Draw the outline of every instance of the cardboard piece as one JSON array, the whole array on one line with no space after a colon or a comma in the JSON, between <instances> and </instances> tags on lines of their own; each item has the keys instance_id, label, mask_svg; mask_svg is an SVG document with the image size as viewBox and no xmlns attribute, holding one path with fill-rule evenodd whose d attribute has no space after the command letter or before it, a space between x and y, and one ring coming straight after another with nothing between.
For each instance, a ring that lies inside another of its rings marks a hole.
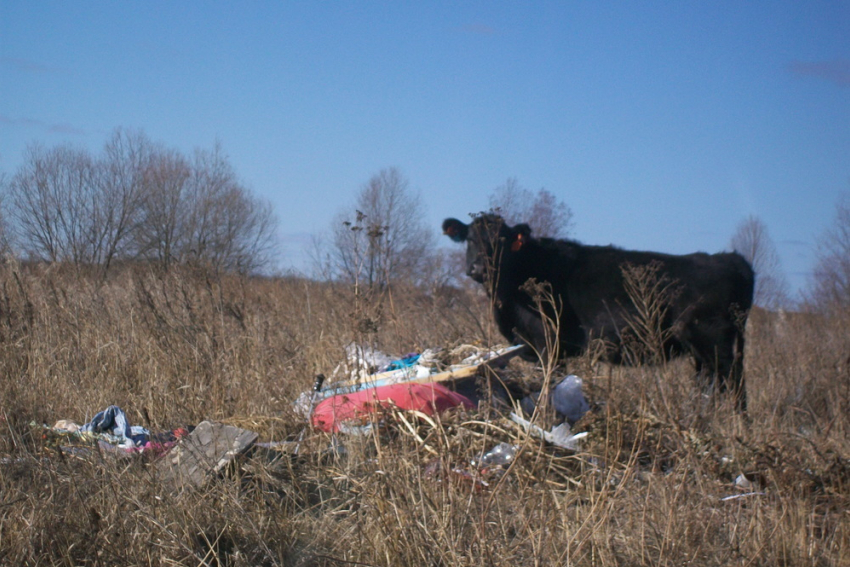
<instances>
[{"instance_id":1,"label":"cardboard piece","mask_svg":"<svg viewBox=\"0 0 850 567\"><path fill-rule=\"evenodd\" d=\"M257 440L259 434L232 426L203 420L189 436L185 438L160 460L156 463L159 473L164 477L165 481L173 484L175 489L181 490L186 487L199 487L222 470L228 463L251 447Z\"/></svg>"}]
</instances>

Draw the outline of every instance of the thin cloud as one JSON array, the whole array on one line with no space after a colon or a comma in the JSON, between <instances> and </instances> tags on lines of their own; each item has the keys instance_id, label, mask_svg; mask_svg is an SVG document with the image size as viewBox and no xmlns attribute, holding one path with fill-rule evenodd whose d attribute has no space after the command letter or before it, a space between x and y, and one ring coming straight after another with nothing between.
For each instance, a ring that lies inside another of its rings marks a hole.
<instances>
[{"instance_id":1,"label":"thin cloud","mask_svg":"<svg viewBox=\"0 0 850 567\"><path fill-rule=\"evenodd\" d=\"M284 272L295 273L305 273L309 271L314 263L311 256L310 250L313 245L314 240L314 236L308 233L302 232L297 232L293 233L278 233L278 240L279 247L277 253L278 255L277 260L278 268Z\"/></svg>"},{"instance_id":2,"label":"thin cloud","mask_svg":"<svg viewBox=\"0 0 850 567\"><path fill-rule=\"evenodd\" d=\"M41 122L33 119L24 118L20 118L14 119L8 116L0 114L0 124L11 126L38 127L45 125Z\"/></svg>"},{"instance_id":3,"label":"thin cloud","mask_svg":"<svg viewBox=\"0 0 850 567\"><path fill-rule=\"evenodd\" d=\"M81 136L86 135L88 133L84 130L74 126L67 123L57 123L48 125L48 133L62 134L77 135Z\"/></svg>"},{"instance_id":4,"label":"thin cloud","mask_svg":"<svg viewBox=\"0 0 850 567\"><path fill-rule=\"evenodd\" d=\"M53 73L59 71L57 69L29 59L9 57L0 57L0 65L25 73Z\"/></svg>"},{"instance_id":5,"label":"thin cloud","mask_svg":"<svg viewBox=\"0 0 850 567\"><path fill-rule=\"evenodd\" d=\"M800 240L791 239L781 240L781 244L791 247L804 248L811 248L811 243L806 241Z\"/></svg>"},{"instance_id":6,"label":"thin cloud","mask_svg":"<svg viewBox=\"0 0 850 567\"><path fill-rule=\"evenodd\" d=\"M85 130L74 126L66 122L52 123L30 118L14 118L0 114L0 124L12 127L37 128L51 134L59 134L83 136L89 133Z\"/></svg>"},{"instance_id":7,"label":"thin cloud","mask_svg":"<svg viewBox=\"0 0 850 567\"><path fill-rule=\"evenodd\" d=\"M850 60L835 60L833 61L819 61L813 62L793 61L787 65L788 71L795 75L814 78L829 81L841 87L846 87L850 86Z\"/></svg>"},{"instance_id":8,"label":"thin cloud","mask_svg":"<svg viewBox=\"0 0 850 567\"><path fill-rule=\"evenodd\" d=\"M496 34L496 30L492 27L485 24L474 23L465 26L461 29L466 32L474 35L491 36Z\"/></svg>"}]
</instances>

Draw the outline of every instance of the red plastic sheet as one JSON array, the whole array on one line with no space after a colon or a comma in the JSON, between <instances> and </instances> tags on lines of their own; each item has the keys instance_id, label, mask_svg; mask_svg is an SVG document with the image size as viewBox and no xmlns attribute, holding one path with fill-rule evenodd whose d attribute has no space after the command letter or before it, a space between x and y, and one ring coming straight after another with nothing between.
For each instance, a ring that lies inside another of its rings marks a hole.
<instances>
[{"instance_id":1,"label":"red plastic sheet","mask_svg":"<svg viewBox=\"0 0 850 567\"><path fill-rule=\"evenodd\" d=\"M348 421L367 421L373 413L395 406L403 410L416 410L430 416L461 405L469 409L476 407L469 399L437 383L415 384L397 384L366 389L354 393L337 395L324 400L317 405L312 414L311 421L314 428L329 432L339 431L339 424Z\"/></svg>"}]
</instances>

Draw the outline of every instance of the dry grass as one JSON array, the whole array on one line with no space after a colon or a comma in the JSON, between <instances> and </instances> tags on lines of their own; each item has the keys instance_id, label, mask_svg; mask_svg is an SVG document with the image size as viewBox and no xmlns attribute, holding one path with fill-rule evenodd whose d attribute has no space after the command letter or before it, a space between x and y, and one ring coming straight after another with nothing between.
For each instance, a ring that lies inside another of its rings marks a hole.
<instances>
[{"instance_id":1,"label":"dry grass","mask_svg":"<svg viewBox=\"0 0 850 567\"><path fill-rule=\"evenodd\" d=\"M396 415L369 437L342 438L339 448L325 434L309 433L297 458L259 449L246 457L240 468L198 490L172 494L147 459L57 451L38 425L69 418L82 424L107 405L120 405L133 423L158 431L212 419L252 428L265 441L295 438L305 425L291 410L291 402L311 385L314 374L333 370L350 341L374 345L392 354L469 342L498 343L485 302L477 293L454 290L395 290L392 294L354 296L348 288L296 279L217 279L188 271L163 276L141 269L127 269L104 282L49 267L0 266L0 565L328 565L508 565L850 565L850 440L847 415L850 408L850 318L778 317L756 311L748 327L747 368L751 412L746 422L723 400L704 400L695 389L688 361L637 368L607 367L588 358L574 361L571 370L583 376L595 409L576 426L591 433L582 453L571 455L526 438L505 419L488 412L446 415L434 423ZM521 445L518 458L504 475L479 473L469 462L503 440ZM508 372L530 383L542 377L530 364L514 362ZM757 495L721 500L744 492L734 482L742 472L755 480Z\"/></svg>"}]
</instances>

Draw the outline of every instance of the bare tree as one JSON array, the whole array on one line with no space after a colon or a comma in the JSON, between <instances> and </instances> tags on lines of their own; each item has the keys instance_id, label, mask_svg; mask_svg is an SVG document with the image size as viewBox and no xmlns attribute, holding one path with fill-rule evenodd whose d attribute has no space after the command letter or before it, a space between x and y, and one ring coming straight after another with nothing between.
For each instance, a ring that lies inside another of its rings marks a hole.
<instances>
[{"instance_id":1,"label":"bare tree","mask_svg":"<svg viewBox=\"0 0 850 567\"><path fill-rule=\"evenodd\" d=\"M822 310L846 309L850 307L850 194L844 194L836 204L836 215L830 228L820 237L817 247L817 260L813 273L808 298L815 307Z\"/></svg>"},{"instance_id":2,"label":"bare tree","mask_svg":"<svg viewBox=\"0 0 850 567\"><path fill-rule=\"evenodd\" d=\"M745 258L751 265L756 275L754 298L755 304L768 309L774 310L787 306L789 302L789 287L782 268L774 243L770 237L766 225L756 216L752 215L740 222L730 242L731 247Z\"/></svg>"},{"instance_id":3,"label":"bare tree","mask_svg":"<svg viewBox=\"0 0 850 567\"><path fill-rule=\"evenodd\" d=\"M270 204L253 196L239 181L220 143L216 142L212 150L196 150L188 183L188 216L186 220L186 244L182 254L188 261L199 262L220 270L250 272L262 268L270 261L272 238L277 224Z\"/></svg>"},{"instance_id":4,"label":"bare tree","mask_svg":"<svg viewBox=\"0 0 850 567\"><path fill-rule=\"evenodd\" d=\"M137 219L142 188L141 179L149 143L143 135L133 135L117 130L105 147L102 158L95 159L85 150L63 145L50 149L34 144L26 150L24 163L6 186L12 220L18 241L25 252L33 258L99 266L107 270L115 257L127 254Z\"/></svg>"},{"instance_id":5,"label":"bare tree","mask_svg":"<svg viewBox=\"0 0 850 567\"><path fill-rule=\"evenodd\" d=\"M566 204L560 201L550 192L543 188L539 189L536 194L520 185L516 178L511 177L502 185L495 189L489 200L489 207L497 212L510 224L526 223L532 228L533 234L539 237L564 238L570 233L572 221L572 211Z\"/></svg>"},{"instance_id":6,"label":"bare tree","mask_svg":"<svg viewBox=\"0 0 850 567\"><path fill-rule=\"evenodd\" d=\"M6 202L6 196L8 193L8 184L9 180L5 172L0 172L0 255L5 256L12 252L12 241L8 226Z\"/></svg>"},{"instance_id":7,"label":"bare tree","mask_svg":"<svg viewBox=\"0 0 850 567\"><path fill-rule=\"evenodd\" d=\"M94 213L99 217L96 222L101 232L102 251L100 255L105 271L109 269L114 258L129 258L138 255L138 243L137 232L141 225L145 191L145 175L157 150L156 146L141 131L133 132L118 128L105 145L99 162L98 179L101 197Z\"/></svg>"},{"instance_id":8,"label":"bare tree","mask_svg":"<svg viewBox=\"0 0 850 567\"><path fill-rule=\"evenodd\" d=\"M9 206L11 224L22 249L31 257L49 261L95 265L107 271L115 259L153 259L166 269L175 263L196 263L219 270L250 272L260 269L272 259L271 245L276 223L270 204L255 197L239 182L229 161L218 143L211 151L196 151L191 163L179 152L153 143L142 133L117 129L105 145L102 155L95 159L86 151L65 145L47 150L38 145L28 147L23 164L11 179L3 183L4 197Z\"/></svg>"},{"instance_id":9,"label":"bare tree","mask_svg":"<svg viewBox=\"0 0 850 567\"><path fill-rule=\"evenodd\" d=\"M189 263L202 265L218 270L252 272L264 267L271 260L272 244L276 221L270 204L254 197L240 184L228 159L218 142L212 150L196 150L191 163L177 151L160 149L154 152L147 166L144 180L145 192L139 238L140 256L158 261L166 269L175 263Z\"/></svg>"},{"instance_id":10,"label":"bare tree","mask_svg":"<svg viewBox=\"0 0 850 567\"><path fill-rule=\"evenodd\" d=\"M136 247L138 257L155 261L166 270L172 265L182 261L180 252L185 241L183 234L183 222L189 213L185 197L187 180L190 175L189 165L181 154L173 150L158 149L151 157L144 170L143 179L144 192L141 216L136 235Z\"/></svg>"},{"instance_id":11,"label":"bare tree","mask_svg":"<svg viewBox=\"0 0 850 567\"><path fill-rule=\"evenodd\" d=\"M32 257L54 261L65 261L77 264L98 262L100 253L99 230L96 208L100 205L95 163L86 151L66 145L47 150L37 145L32 145L26 150L24 163L8 185L11 214L17 235L26 252Z\"/></svg>"},{"instance_id":12,"label":"bare tree","mask_svg":"<svg viewBox=\"0 0 850 567\"><path fill-rule=\"evenodd\" d=\"M383 287L393 281L404 281L417 282L426 280L431 271L434 242L433 234L422 222L422 207L418 195L410 192L408 182L396 168L387 168L375 175L361 189L355 201L355 214L352 219L343 212L336 216L332 230L332 246L331 261L337 276L352 282L361 282L370 287Z\"/></svg>"}]
</instances>

